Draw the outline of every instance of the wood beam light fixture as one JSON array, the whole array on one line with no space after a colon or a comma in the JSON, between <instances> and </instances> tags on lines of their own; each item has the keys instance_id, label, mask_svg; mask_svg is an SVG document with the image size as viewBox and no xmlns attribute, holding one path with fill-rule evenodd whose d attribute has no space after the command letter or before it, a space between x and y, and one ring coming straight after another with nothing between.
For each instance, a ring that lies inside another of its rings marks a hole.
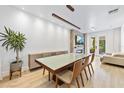
<instances>
[{"instance_id":1,"label":"wood beam light fixture","mask_svg":"<svg viewBox=\"0 0 124 93\"><path fill-rule=\"evenodd\" d=\"M70 5L66 5L66 6L70 11L74 12L74 8Z\"/></svg>"},{"instance_id":2,"label":"wood beam light fixture","mask_svg":"<svg viewBox=\"0 0 124 93\"><path fill-rule=\"evenodd\" d=\"M64 22L65 22L78 29L82 29L81 28L68 21L63 18L59 16L54 13L52 13L52 16Z\"/></svg>"}]
</instances>

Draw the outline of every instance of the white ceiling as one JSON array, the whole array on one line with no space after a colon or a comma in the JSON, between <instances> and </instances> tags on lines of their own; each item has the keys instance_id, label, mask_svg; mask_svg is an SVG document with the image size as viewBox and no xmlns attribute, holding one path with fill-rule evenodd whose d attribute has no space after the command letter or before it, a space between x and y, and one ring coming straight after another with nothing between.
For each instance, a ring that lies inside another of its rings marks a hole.
<instances>
[{"instance_id":1,"label":"white ceiling","mask_svg":"<svg viewBox=\"0 0 124 93\"><path fill-rule=\"evenodd\" d=\"M60 25L70 29L74 29L80 31L84 33L88 32L101 31L107 29L109 29L121 26L124 22L124 6L116 5L112 6L114 5L73 5L73 6L75 10L74 12L71 12L66 6L62 5L23 5L19 6L13 6L15 7L27 12L28 12L36 16L44 18L53 22ZM53 17L52 18L52 13L55 13L60 16L74 24L80 27L82 29L80 30L79 30L72 26L57 19ZM116 8L119 8L119 11L117 13L109 15L108 12L109 11Z\"/></svg>"}]
</instances>

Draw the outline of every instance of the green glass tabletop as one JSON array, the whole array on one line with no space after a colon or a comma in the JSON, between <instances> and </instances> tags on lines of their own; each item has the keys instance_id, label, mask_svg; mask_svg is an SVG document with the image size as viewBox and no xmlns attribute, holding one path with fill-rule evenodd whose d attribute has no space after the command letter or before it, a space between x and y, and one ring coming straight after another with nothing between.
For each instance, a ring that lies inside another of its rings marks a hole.
<instances>
[{"instance_id":1,"label":"green glass tabletop","mask_svg":"<svg viewBox=\"0 0 124 93\"><path fill-rule=\"evenodd\" d=\"M36 59L36 61L46 66L55 71L56 70L67 65L72 63L76 61L85 57L86 55L83 54L69 53L70 54L66 54L54 56L41 58Z\"/></svg>"}]
</instances>

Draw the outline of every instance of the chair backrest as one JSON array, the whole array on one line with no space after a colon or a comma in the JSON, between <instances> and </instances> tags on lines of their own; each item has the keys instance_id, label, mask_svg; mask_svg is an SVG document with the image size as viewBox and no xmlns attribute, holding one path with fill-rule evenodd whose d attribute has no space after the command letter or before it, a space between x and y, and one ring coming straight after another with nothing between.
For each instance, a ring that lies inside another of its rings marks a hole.
<instances>
[{"instance_id":1,"label":"chair backrest","mask_svg":"<svg viewBox=\"0 0 124 93\"><path fill-rule=\"evenodd\" d=\"M89 57L92 55L89 55L85 57L83 62L82 69L87 66L89 62Z\"/></svg>"},{"instance_id":2,"label":"chair backrest","mask_svg":"<svg viewBox=\"0 0 124 93\"><path fill-rule=\"evenodd\" d=\"M90 63L92 63L94 60L95 56L94 52L91 57Z\"/></svg>"},{"instance_id":3,"label":"chair backrest","mask_svg":"<svg viewBox=\"0 0 124 93\"><path fill-rule=\"evenodd\" d=\"M81 72L82 66L82 60L83 59L79 60L74 63L73 70L72 81L78 77Z\"/></svg>"}]
</instances>

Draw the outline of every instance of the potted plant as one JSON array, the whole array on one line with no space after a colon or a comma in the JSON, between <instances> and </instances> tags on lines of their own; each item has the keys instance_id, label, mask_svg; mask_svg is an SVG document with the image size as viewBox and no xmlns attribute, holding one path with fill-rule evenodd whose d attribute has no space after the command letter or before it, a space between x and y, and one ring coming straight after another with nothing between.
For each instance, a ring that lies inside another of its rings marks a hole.
<instances>
[{"instance_id":1,"label":"potted plant","mask_svg":"<svg viewBox=\"0 0 124 93\"><path fill-rule=\"evenodd\" d=\"M2 43L3 41L2 46L6 48L7 51L13 49L16 54L16 61L12 62L10 65L10 70L14 71L13 72L20 69L22 65L22 62L19 58L19 52L23 50L24 48L25 43L26 39L24 34L19 32L16 32L12 30L11 29L4 26L5 32L1 33L3 32L0 32L0 40Z\"/></svg>"},{"instance_id":2,"label":"potted plant","mask_svg":"<svg viewBox=\"0 0 124 93\"><path fill-rule=\"evenodd\" d=\"M95 52L95 48L91 48L90 51L90 53L94 53Z\"/></svg>"}]
</instances>

